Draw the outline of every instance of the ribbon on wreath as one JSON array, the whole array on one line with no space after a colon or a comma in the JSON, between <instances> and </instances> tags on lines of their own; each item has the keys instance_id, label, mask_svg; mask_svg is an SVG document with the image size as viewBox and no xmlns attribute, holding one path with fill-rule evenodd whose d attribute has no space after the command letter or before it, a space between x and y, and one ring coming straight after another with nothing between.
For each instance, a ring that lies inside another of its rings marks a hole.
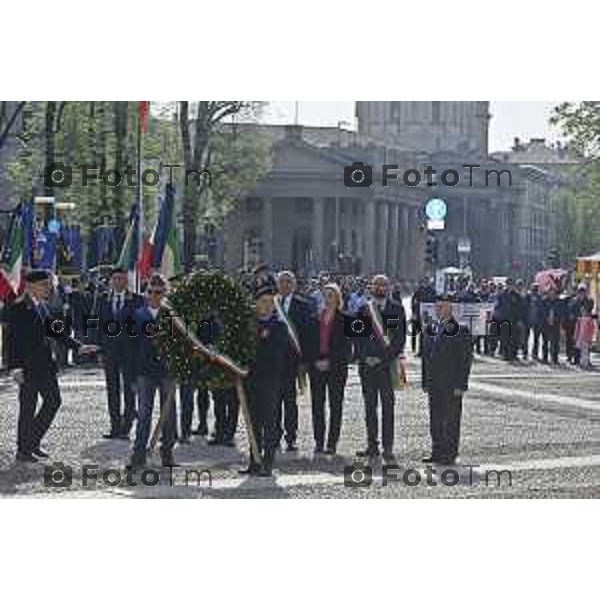
<instances>
[{"instance_id":1,"label":"ribbon on wreath","mask_svg":"<svg viewBox=\"0 0 600 600\"><path fill-rule=\"evenodd\" d=\"M240 366L227 356L216 352L205 344L191 331L180 317L173 314L173 310L168 300L164 299L161 304L170 314L171 321L179 331L184 334L194 350L203 356L209 361L225 369L235 379L235 385L247 432L250 448L254 460L258 465L262 463L248 407L247 397L243 383L244 378L248 375L248 370ZM174 396L164 405L152 436L149 449L153 450L160 436L162 425L168 417L174 401Z\"/></svg>"}]
</instances>

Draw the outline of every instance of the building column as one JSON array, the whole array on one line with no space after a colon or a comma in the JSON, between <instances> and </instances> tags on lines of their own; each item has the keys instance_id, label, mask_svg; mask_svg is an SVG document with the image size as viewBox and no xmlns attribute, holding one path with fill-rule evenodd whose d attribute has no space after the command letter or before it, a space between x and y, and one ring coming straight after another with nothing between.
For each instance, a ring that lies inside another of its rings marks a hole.
<instances>
[{"instance_id":1,"label":"building column","mask_svg":"<svg viewBox=\"0 0 600 600\"><path fill-rule=\"evenodd\" d=\"M398 264L397 260L398 256L398 205L395 203L390 203L389 208L389 222L390 226L389 233L388 256L388 265L389 273L392 278L396 279L398 275Z\"/></svg>"},{"instance_id":2,"label":"building column","mask_svg":"<svg viewBox=\"0 0 600 600\"><path fill-rule=\"evenodd\" d=\"M407 266L406 275L407 279L411 280L415 280L417 276L417 255L418 233L416 230L416 210L412 207L407 207L407 219L406 223L407 231L408 249L407 258L408 262Z\"/></svg>"},{"instance_id":3,"label":"building column","mask_svg":"<svg viewBox=\"0 0 600 600\"><path fill-rule=\"evenodd\" d=\"M313 245L313 256L316 267L319 271L324 270L324 227L325 223L324 206L324 199L319 197L313 199Z\"/></svg>"},{"instance_id":4,"label":"building column","mask_svg":"<svg viewBox=\"0 0 600 600\"><path fill-rule=\"evenodd\" d=\"M262 247L262 260L270 265L273 260L273 198L263 198L263 208L261 233Z\"/></svg>"},{"instance_id":5,"label":"building column","mask_svg":"<svg viewBox=\"0 0 600 600\"><path fill-rule=\"evenodd\" d=\"M386 273L387 257L388 221L388 206L386 202L380 202L378 208L380 216L379 223L379 227L377 232L379 247L377 270Z\"/></svg>"},{"instance_id":6,"label":"building column","mask_svg":"<svg viewBox=\"0 0 600 600\"><path fill-rule=\"evenodd\" d=\"M365 254L363 272L371 274L375 271L375 255L376 223L376 205L373 199L366 200L365 211L365 221L363 227L363 238L365 242Z\"/></svg>"},{"instance_id":7,"label":"building column","mask_svg":"<svg viewBox=\"0 0 600 600\"><path fill-rule=\"evenodd\" d=\"M400 268L401 276L404 280L409 279L410 261L410 247L409 222L408 207L404 205L400 205L399 209L400 211Z\"/></svg>"}]
</instances>

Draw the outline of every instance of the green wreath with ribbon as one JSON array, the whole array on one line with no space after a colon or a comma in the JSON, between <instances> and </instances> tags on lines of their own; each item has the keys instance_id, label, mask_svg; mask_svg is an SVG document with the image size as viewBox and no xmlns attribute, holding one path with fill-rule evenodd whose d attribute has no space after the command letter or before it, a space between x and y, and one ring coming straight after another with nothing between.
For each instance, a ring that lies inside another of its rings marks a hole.
<instances>
[{"instance_id":1,"label":"green wreath with ribbon","mask_svg":"<svg viewBox=\"0 0 600 600\"><path fill-rule=\"evenodd\" d=\"M179 316L185 322L187 329L197 337L214 353L226 357L239 366L247 368L254 358L256 349L256 320L253 301L242 285L229 276L219 271L198 271L184 278L169 295L168 302L174 314ZM220 389L231 387L236 383L222 366L198 352L194 351L194 346L184 332L173 326L166 326L163 321L155 340L161 356L167 363L169 369L177 381L197 387Z\"/></svg>"}]
</instances>

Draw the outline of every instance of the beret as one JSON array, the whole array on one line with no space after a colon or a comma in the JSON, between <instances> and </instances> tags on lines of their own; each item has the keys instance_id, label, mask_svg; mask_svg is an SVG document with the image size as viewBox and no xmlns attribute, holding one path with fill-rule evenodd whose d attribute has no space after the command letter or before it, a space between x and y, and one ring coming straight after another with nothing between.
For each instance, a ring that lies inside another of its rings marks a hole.
<instances>
[{"instance_id":1,"label":"beret","mask_svg":"<svg viewBox=\"0 0 600 600\"><path fill-rule=\"evenodd\" d=\"M48 280L51 276L49 271L42 269L35 269L28 272L25 276L25 281L29 283L36 283Z\"/></svg>"}]
</instances>

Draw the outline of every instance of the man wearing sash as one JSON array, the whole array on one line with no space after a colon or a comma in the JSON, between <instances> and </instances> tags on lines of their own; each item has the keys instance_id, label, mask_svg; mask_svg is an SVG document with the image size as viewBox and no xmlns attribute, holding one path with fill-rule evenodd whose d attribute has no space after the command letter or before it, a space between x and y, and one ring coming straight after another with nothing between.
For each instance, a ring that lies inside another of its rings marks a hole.
<instances>
[{"instance_id":1,"label":"man wearing sash","mask_svg":"<svg viewBox=\"0 0 600 600\"><path fill-rule=\"evenodd\" d=\"M405 314L402 304L388 296L389 280L385 275L376 275L372 282L372 296L359 314L372 323L373 333L370 337L356 337L356 355L358 359L360 376L365 407L365 417L368 443L365 450L356 454L361 457L374 457L379 455L378 424L378 405L381 401L381 421L383 453L383 459L389 462L394 460L393 450L394 440L394 380L398 378L399 356L403 354L405 342Z\"/></svg>"},{"instance_id":2,"label":"man wearing sash","mask_svg":"<svg viewBox=\"0 0 600 600\"><path fill-rule=\"evenodd\" d=\"M288 452L292 452L297 450L298 409L297 404L296 381L302 366L306 335L314 310L310 302L296 293L297 284L295 275L289 271L282 271L277 278L277 287L278 293L275 299L275 306L280 319L285 324L288 331L289 339L288 348L285 352L285 358L280 396L278 407L278 421L281 434L284 434ZM281 423L283 417L283 428Z\"/></svg>"}]
</instances>

